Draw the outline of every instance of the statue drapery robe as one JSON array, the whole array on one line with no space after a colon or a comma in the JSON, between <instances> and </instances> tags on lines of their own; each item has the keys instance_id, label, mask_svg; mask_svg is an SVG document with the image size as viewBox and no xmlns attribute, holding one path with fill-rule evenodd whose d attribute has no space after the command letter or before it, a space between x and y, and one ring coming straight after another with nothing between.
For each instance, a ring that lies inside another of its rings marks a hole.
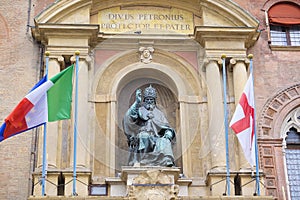
<instances>
[{"instance_id":1,"label":"statue drapery robe","mask_svg":"<svg viewBox=\"0 0 300 200\"><path fill-rule=\"evenodd\" d=\"M168 122L164 115L156 106L152 109L146 109L144 105L138 108L135 102L128 110L124 116L123 125L125 133L128 139L128 143L130 151L129 160L129 165L133 165L136 163L140 163L141 165L160 166L174 166L174 157L172 149L172 144L176 141L175 131L170 127Z\"/></svg>"}]
</instances>

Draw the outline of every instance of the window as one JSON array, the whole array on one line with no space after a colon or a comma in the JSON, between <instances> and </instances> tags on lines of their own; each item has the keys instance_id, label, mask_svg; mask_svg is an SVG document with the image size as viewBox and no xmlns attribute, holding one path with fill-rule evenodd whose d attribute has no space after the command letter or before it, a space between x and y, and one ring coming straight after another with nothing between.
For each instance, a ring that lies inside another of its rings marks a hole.
<instances>
[{"instance_id":1,"label":"window","mask_svg":"<svg viewBox=\"0 0 300 200\"><path fill-rule=\"evenodd\" d=\"M272 6L269 10L267 16L267 25L268 31L269 41L271 45L286 46L300 46L300 6L294 3L286 2L281 2Z\"/></svg>"},{"instance_id":2,"label":"window","mask_svg":"<svg viewBox=\"0 0 300 200\"><path fill-rule=\"evenodd\" d=\"M299 158L300 150L300 133L295 128L291 128L287 134L286 142L287 146L286 153L286 158L287 172L289 183L291 200L295 200L300 199L300 186L299 188L300 180L300 175L299 171L300 165L300 156Z\"/></svg>"},{"instance_id":3,"label":"window","mask_svg":"<svg viewBox=\"0 0 300 200\"><path fill-rule=\"evenodd\" d=\"M300 27L299 25L295 26L281 26L271 25L270 28L271 39L271 43L272 45L291 46L300 46Z\"/></svg>"},{"instance_id":4,"label":"window","mask_svg":"<svg viewBox=\"0 0 300 200\"><path fill-rule=\"evenodd\" d=\"M300 115L300 107L296 108L296 109L289 113L285 120L284 119L282 138L284 138L283 142L285 142L283 144L285 148L285 156L287 180L288 184L287 185L287 191L291 200L299 200L300 198L300 175L299 171L300 167Z\"/></svg>"}]
</instances>

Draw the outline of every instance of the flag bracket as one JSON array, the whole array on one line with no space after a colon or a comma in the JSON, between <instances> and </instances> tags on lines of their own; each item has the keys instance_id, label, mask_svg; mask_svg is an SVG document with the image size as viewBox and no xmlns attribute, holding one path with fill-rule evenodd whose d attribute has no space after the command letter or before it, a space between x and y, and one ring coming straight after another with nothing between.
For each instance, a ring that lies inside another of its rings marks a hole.
<instances>
[{"instance_id":1,"label":"flag bracket","mask_svg":"<svg viewBox=\"0 0 300 200\"><path fill-rule=\"evenodd\" d=\"M225 188L225 192L221 195L226 196L227 194L227 183L228 181L227 180L229 179L229 183L232 183L234 186L234 182L233 184L232 180L230 180L230 174L228 177L226 174L226 177L221 179L221 180L218 181L214 183L210 184L209 189L210 187L210 191L212 191L212 186L220 183L224 181L226 181Z\"/></svg>"},{"instance_id":2,"label":"flag bracket","mask_svg":"<svg viewBox=\"0 0 300 200\"><path fill-rule=\"evenodd\" d=\"M221 179L221 180L211 184L210 187L210 191L212 191L212 186L217 184L226 180L226 178L225 178Z\"/></svg>"},{"instance_id":3,"label":"flag bracket","mask_svg":"<svg viewBox=\"0 0 300 200\"><path fill-rule=\"evenodd\" d=\"M241 186L241 188L242 188L247 185L254 181L256 181L256 176L252 177L252 180L249 181ZM257 192L258 188L256 184L255 188L255 192L254 190L253 196L258 196L258 190ZM266 186L260 179L259 183L265 188L266 188Z\"/></svg>"}]
</instances>

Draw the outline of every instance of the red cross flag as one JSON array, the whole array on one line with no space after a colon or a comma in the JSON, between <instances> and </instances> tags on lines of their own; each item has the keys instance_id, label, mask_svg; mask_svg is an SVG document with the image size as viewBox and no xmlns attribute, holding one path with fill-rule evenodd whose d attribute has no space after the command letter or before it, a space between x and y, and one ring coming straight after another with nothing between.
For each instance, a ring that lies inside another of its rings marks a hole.
<instances>
[{"instance_id":1,"label":"red cross flag","mask_svg":"<svg viewBox=\"0 0 300 200\"><path fill-rule=\"evenodd\" d=\"M242 95L236 108L229 126L231 127L236 134L243 150L245 155L245 157L251 166L255 166L255 147L254 120L254 98L253 79L252 74L250 74Z\"/></svg>"}]
</instances>

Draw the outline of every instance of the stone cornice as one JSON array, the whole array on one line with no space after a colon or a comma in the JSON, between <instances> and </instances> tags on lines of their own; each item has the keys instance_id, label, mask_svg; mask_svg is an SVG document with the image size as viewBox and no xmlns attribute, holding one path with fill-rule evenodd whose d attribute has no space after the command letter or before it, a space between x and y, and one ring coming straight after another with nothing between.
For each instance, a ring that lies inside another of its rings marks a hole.
<instances>
[{"instance_id":1,"label":"stone cornice","mask_svg":"<svg viewBox=\"0 0 300 200\"><path fill-rule=\"evenodd\" d=\"M196 26L194 32L194 37L196 41L200 43L203 47L207 48L207 44L209 41L220 42L219 49L225 49L235 50L230 47L231 46L223 45L222 45L221 41L239 42L243 44L244 48L248 48L254 45L254 44L257 40L260 34L257 30L257 27L228 27L206 26Z\"/></svg>"},{"instance_id":2,"label":"stone cornice","mask_svg":"<svg viewBox=\"0 0 300 200\"><path fill-rule=\"evenodd\" d=\"M48 46L48 42L49 38L54 37L66 38L83 39L88 39L88 45L90 46L94 46L97 42L99 27L98 25L80 24L47 24L41 23L43 24L36 24L36 28L32 29L32 34L35 39L40 42Z\"/></svg>"}]
</instances>

